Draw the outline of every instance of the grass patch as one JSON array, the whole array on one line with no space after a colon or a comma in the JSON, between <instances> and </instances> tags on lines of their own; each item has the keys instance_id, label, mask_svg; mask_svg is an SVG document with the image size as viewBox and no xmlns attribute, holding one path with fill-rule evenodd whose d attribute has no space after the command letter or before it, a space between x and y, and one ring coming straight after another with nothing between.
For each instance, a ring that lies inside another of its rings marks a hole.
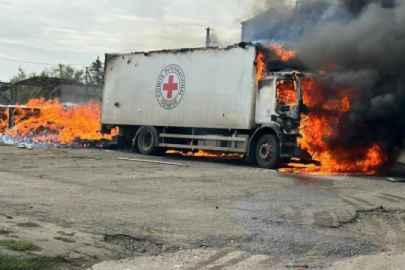
<instances>
[{"instance_id":1,"label":"grass patch","mask_svg":"<svg viewBox=\"0 0 405 270\"><path fill-rule=\"evenodd\" d=\"M71 237L75 235L75 233L74 232L70 233L67 233L63 231L57 231L57 233L64 236L68 236Z\"/></svg>"},{"instance_id":2,"label":"grass patch","mask_svg":"<svg viewBox=\"0 0 405 270\"><path fill-rule=\"evenodd\" d=\"M58 224L59 227L66 228L71 228L71 225L67 224Z\"/></svg>"},{"instance_id":3,"label":"grass patch","mask_svg":"<svg viewBox=\"0 0 405 270\"><path fill-rule=\"evenodd\" d=\"M75 240L60 236L54 237L55 240L58 240L69 243L73 243L77 242Z\"/></svg>"},{"instance_id":4,"label":"grass patch","mask_svg":"<svg viewBox=\"0 0 405 270\"><path fill-rule=\"evenodd\" d=\"M17 223L16 225L20 227L29 228L33 228L40 227L40 225L36 223L30 222L27 222L23 223Z\"/></svg>"},{"instance_id":5,"label":"grass patch","mask_svg":"<svg viewBox=\"0 0 405 270\"><path fill-rule=\"evenodd\" d=\"M148 233L153 234L159 234L163 233L163 231L156 229L148 227L145 227L143 230Z\"/></svg>"},{"instance_id":6,"label":"grass patch","mask_svg":"<svg viewBox=\"0 0 405 270\"><path fill-rule=\"evenodd\" d=\"M19 251L31 251L40 250L41 248L37 246L30 242L26 241L8 240L0 240L0 245L5 247L10 250Z\"/></svg>"},{"instance_id":7,"label":"grass patch","mask_svg":"<svg viewBox=\"0 0 405 270\"><path fill-rule=\"evenodd\" d=\"M5 229L0 229L0 235L7 235L11 232Z\"/></svg>"},{"instance_id":8,"label":"grass patch","mask_svg":"<svg viewBox=\"0 0 405 270\"><path fill-rule=\"evenodd\" d=\"M0 254L0 269L5 270L38 270L49 269L49 265L47 259L46 259L42 257L32 258L28 258L26 259L15 256L5 255Z\"/></svg>"}]
</instances>

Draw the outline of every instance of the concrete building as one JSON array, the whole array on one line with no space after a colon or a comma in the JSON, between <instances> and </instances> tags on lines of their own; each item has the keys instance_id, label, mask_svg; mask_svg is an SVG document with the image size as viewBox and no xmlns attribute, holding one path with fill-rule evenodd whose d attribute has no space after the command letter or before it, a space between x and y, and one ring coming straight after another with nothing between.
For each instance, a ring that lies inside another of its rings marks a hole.
<instances>
[{"instance_id":1,"label":"concrete building","mask_svg":"<svg viewBox=\"0 0 405 270\"><path fill-rule=\"evenodd\" d=\"M250 42L253 41L257 41L262 39L266 39L271 36L277 27L285 20L286 16L279 11L273 8L268 9L270 10L265 11L254 17L246 21L242 22L242 41Z\"/></svg>"}]
</instances>

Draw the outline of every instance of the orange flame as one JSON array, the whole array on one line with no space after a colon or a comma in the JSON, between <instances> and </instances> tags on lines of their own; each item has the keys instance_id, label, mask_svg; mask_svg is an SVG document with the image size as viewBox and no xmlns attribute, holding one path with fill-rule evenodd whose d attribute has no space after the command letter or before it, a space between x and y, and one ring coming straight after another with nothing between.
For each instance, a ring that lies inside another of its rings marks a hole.
<instances>
[{"instance_id":1,"label":"orange flame","mask_svg":"<svg viewBox=\"0 0 405 270\"><path fill-rule=\"evenodd\" d=\"M100 104L96 102L91 102L83 105L79 105L70 109L66 109L58 100L52 100L46 101L43 99L32 99L26 105L30 109L16 108L14 114L15 125L12 129L7 131L5 135L20 139L32 139L34 143L43 142L62 144L71 143L77 139L86 140L98 140L103 137L99 131Z\"/></svg>"},{"instance_id":2,"label":"orange flame","mask_svg":"<svg viewBox=\"0 0 405 270\"><path fill-rule=\"evenodd\" d=\"M270 44L269 46L270 48L274 53L275 54L282 59L282 61L286 62L293 58L297 55L298 51L296 50L286 50L282 47L284 47L284 44Z\"/></svg>"},{"instance_id":3,"label":"orange flame","mask_svg":"<svg viewBox=\"0 0 405 270\"><path fill-rule=\"evenodd\" d=\"M282 59L282 61L286 62L297 55L298 51L296 50L286 50L283 48L285 44L270 44L266 46L275 54ZM255 60L256 70L256 82L258 83L266 69L266 57L264 53L259 51L258 50L257 55Z\"/></svg>"},{"instance_id":4,"label":"orange flame","mask_svg":"<svg viewBox=\"0 0 405 270\"><path fill-rule=\"evenodd\" d=\"M297 93L295 89L294 82L292 81L277 81L277 101L279 104L288 105L297 105Z\"/></svg>"},{"instance_id":5,"label":"orange flame","mask_svg":"<svg viewBox=\"0 0 405 270\"><path fill-rule=\"evenodd\" d=\"M170 154L186 156L205 157L216 158L243 158L243 155L231 153L221 153L211 152L200 150L199 151L194 153L190 151L191 152L185 152L173 150L168 150L166 153L166 154Z\"/></svg>"},{"instance_id":6,"label":"orange flame","mask_svg":"<svg viewBox=\"0 0 405 270\"><path fill-rule=\"evenodd\" d=\"M313 159L319 161L322 165L317 168L313 167L304 168L282 169L282 172L293 172L330 174L339 173L349 173L376 174L381 166L386 160L379 145L375 143L371 145L364 145L360 143L354 148L346 148L342 146L332 146L328 142L340 136L345 136L345 134L339 134L337 131L342 120L350 112L351 106L351 100L355 98L355 93L354 89L345 89L341 90L336 98L331 100L326 98L319 89L313 78L302 81L304 103L311 109L309 115L302 115L300 131L302 137L298 139L299 146L313 155ZM293 163L289 165L296 167Z\"/></svg>"},{"instance_id":7,"label":"orange flame","mask_svg":"<svg viewBox=\"0 0 405 270\"><path fill-rule=\"evenodd\" d=\"M266 65L265 60L265 55L261 52L259 51L256 57L255 63L256 65L256 83L258 83L260 79L261 79L263 74L265 70Z\"/></svg>"}]
</instances>

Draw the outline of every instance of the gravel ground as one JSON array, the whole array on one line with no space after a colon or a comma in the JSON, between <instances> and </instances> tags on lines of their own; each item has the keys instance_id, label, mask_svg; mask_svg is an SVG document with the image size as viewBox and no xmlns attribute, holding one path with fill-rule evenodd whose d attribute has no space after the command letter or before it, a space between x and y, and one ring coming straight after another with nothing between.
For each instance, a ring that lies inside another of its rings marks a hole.
<instances>
[{"instance_id":1,"label":"gravel ground","mask_svg":"<svg viewBox=\"0 0 405 270\"><path fill-rule=\"evenodd\" d=\"M10 233L0 236L0 240L9 238L31 241L43 249L26 253L10 251L0 246L0 253L28 256L40 255L63 258L59 269L278 269L363 269L359 266L368 265L368 269L381 269L366 256L379 257L385 267L393 269L404 260L403 249L405 222L405 184L388 182L385 177L319 176L284 174L247 166L240 160L220 160L177 156L155 157L140 156L128 152L84 149L19 149L13 146L0 146L0 227ZM118 157L181 163L180 166L117 160ZM34 222L38 227L21 227L24 222Z\"/></svg>"}]
</instances>

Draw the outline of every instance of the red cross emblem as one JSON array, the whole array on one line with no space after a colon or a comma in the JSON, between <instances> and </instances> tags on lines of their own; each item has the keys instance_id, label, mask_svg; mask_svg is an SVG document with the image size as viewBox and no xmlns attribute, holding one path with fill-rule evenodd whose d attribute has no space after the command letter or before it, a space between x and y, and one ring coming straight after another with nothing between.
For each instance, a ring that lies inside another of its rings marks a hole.
<instances>
[{"instance_id":1,"label":"red cross emblem","mask_svg":"<svg viewBox=\"0 0 405 270\"><path fill-rule=\"evenodd\" d=\"M160 106L166 110L170 110L174 109L179 105L183 98L185 94L186 86L186 77L183 71L180 66L172 64L164 68L159 75L157 80L156 85L155 91L157 100Z\"/></svg>"},{"instance_id":2,"label":"red cross emblem","mask_svg":"<svg viewBox=\"0 0 405 270\"><path fill-rule=\"evenodd\" d=\"M169 82L164 84L163 85L163 90L166 91L167 91L167 97L168 99L172 99L173 97L173 91L178 91L178 86L179 84L174 82L174 75L170 75L169 78Z\"/></svg>"}]
</instances>

